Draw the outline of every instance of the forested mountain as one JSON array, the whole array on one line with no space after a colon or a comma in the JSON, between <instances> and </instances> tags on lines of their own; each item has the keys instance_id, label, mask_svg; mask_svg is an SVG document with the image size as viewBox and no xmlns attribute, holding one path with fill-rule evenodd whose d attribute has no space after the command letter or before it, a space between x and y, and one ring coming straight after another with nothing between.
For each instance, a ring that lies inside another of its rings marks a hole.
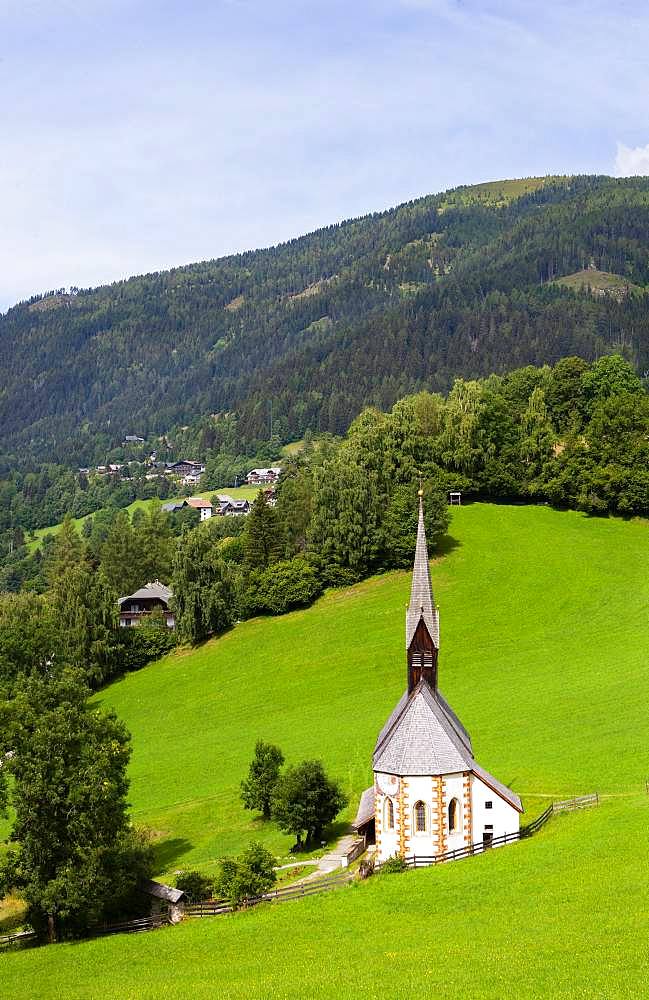
<instances>
[{"instance_id":1,"label":"forested mountain","mask_svg":"<svg viewBox=\"0 0 649 1000\"><path fill-rule=\"evenodd\" d=\"M412 389L447 390L454 376L478 376L577 354L589 360L613 350L624 353L642 374L649 365L649 233L649 178L567 177L493 183L418 199L386 212L332 226L280 246L136 278L96 289L54 293L16 306L0 317L0 473L53 461L71 465L98 461L127 434L158 435L207 414L237 413L239 442L251 453L268 436L271 399L275 434L284 439L299 437L307 430L341 432L366 403L385 408ZM601 283L567 285L555 279L592 268L620 276L620 294L608 294ZM213 440L205 440L206 448L219 446L217 420Z\"/></svg>"}]
</instances>

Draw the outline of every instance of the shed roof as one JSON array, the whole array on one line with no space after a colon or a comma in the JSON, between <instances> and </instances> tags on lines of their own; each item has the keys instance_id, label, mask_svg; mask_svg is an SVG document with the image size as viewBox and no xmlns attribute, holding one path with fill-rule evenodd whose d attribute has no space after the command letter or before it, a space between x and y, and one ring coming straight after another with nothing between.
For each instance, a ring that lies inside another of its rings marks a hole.
<instances>
[{"instance_id":1,"label":"shed roof","mask_svg":"<svg viewBox=\"0 0 649 1000\"><path fill-rule=\"evenodd\" d=\"M180 889L171 887L161 883L151 880L142 880L139 884L139 889L146 894L168 902L174 904L187 899L186 893Z\"/></svg>"},{"instance_id":2,"label":"shed roof","mask_svg":"<svg viewBox=\"0 0 649 1000\"><path fill-rule=\"evenodd\" d=\"M364 791L361 796L356 817L352 824L352 828L357 830L373 819L375 814L375 792L374 785Z\"/></svg>"}]
</instances>

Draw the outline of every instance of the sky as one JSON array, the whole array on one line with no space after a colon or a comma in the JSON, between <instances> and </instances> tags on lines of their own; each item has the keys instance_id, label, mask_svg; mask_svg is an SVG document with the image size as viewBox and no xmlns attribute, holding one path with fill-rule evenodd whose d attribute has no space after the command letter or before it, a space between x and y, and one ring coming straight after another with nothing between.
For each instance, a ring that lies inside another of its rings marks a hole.
<instances>
[{"instance_id":1,"label":"sky","mask_svg":"<svg viewBox=\"0 0 649 1000\"><path fill-rule=\"evenodd\" d=\"M568 173L649 174L649 6L645 0L533 0L83 0L0 0L0 311L31 295L59 287L87 287L129 276L280 242L328 224L461 184L509 177Z\"/></svg>"}]
</instances>

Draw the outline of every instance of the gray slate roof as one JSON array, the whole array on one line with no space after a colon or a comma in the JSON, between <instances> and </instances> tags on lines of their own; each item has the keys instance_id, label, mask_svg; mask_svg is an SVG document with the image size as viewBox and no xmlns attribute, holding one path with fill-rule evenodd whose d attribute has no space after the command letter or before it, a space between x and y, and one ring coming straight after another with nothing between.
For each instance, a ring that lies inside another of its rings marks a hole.
<instances>
[{"instance_id":1,"label":"gray slate roof","mask_svg":"<svg viewBox=\"0 0 649 1000\"><path fill-rule=\"evenodd\" d=\"M375 792L374 785L364 791L361 796L359 805L356 817L352 824L352 828L357 830L375 817Z\"/></svg>"},{"instance_id":2,"label":"gray slate roof","mask_svg":"<svg viewBox=\"0 0 649 1000\"><path fill-rule=\"evenodd\" d=\"M500 782L496 778L474 761L472 769L473 773L516 809L523 813L523 809L520 797L507 786Z\"/></svg>"},{"instance_id":3,"label":"gray slate roof","mask_svg":"<svg viewBox=\"0 0 649 1000\"><path fill-rule=\"evenodd\" d=\"M133 594L119 598L118 603L120 605L127 600L136 599L153 599L157 598L168 604L170 600L173 596L173 592L170 588L156 580L152 583L148 583Z\"/></svg>"},{"instance_id":4,"label":"gray slate roof","mask_svg":"<svg viewBox=\"0 0 649 1000\"><path fill-rule=\"evenodd\" d=\"M373 771L403 776L436 775L470 771L519 812L523 811L520 797L481 766L473 758L470 737L453 711L439 692L434 693L425 681L421 681L409 697L406 691L378 737L373 760ZM363 802L361 798L360 815Z\"/></svg>"},{"instance_id":5,"label":"gray slate roof","mask_svg":"<svg viewBox=\"0 0 649 1000\"><path fill-rule=\"evenodd\" d=\"M171 887L161 883L151 880L142 880L139 884L139 889L144 893L163 900L173 904L187 898L185 892L180 889Z\"/></svg>"},{"instance_id":6,"label":"gray slate roof","mask_svg":"<svg viewBox=\"0 0 649 1000\"><path fill-rule=\"evenodd\" d=\"M433 692L426 682L422 680L407 699L393 725L375 752L372 770L397 775L439 775L472 769L473 763L472 755L458 735L451 721Z\"/></svg>"},{"instance_id":7,"label":"gray slate roof","mask_svg":"<svg viewBox=\"0 0 649 1000\"><path fill-rule=\"evenodd\" d=\"M420 496L419 507L418 528L409 607L406 612L406 650L410 647L416 629L422 617L436 648L439 649L439 614L437 609L434 605L424 523L423 501Z\"/></svg>"}]
</instances>

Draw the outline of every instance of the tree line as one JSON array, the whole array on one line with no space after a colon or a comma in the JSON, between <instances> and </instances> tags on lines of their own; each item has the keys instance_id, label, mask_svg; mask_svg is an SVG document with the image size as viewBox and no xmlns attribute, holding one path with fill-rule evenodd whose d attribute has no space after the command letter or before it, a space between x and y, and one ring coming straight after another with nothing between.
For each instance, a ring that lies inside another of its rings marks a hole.
<instances>
[{"instance_id":1,"label":"tree line","mask_svg":"<svg viewBox=\"0 0 649 1000\"><path fill-rule=\"evenodd\" d=\"M449 521L448 490L461 490L467 498L543 501L596 514L641 515L649 514L649 397L629 362L613 354L590 364L577 357L564 358L554 366L530 367L480 380L456 380L448 396L424 392L403 398L387 412L368 407L356 418L342 441L327 435L308 439L302 452L285 462L274 506L260 492L247 518L214 517L199 525L195 510L171 516L154 507L146 513L119 511L89 519L80 535L68 518L40 559L38 574L29 584L43 593L24 592L0 597L0 683L56 657L84 670L93 687L166 651L177 640L198 643L231 627L236 621L260 614L277 614L310 604L326 587L352 583L372 573L409 565L415 547L418 484L425 482L427 533L432 548L444 537ZM117 628L117 600L156 578L172 585L177 625L175 636L153 615L144 627L129 630Z\"/></svg>"}]
</instances>

